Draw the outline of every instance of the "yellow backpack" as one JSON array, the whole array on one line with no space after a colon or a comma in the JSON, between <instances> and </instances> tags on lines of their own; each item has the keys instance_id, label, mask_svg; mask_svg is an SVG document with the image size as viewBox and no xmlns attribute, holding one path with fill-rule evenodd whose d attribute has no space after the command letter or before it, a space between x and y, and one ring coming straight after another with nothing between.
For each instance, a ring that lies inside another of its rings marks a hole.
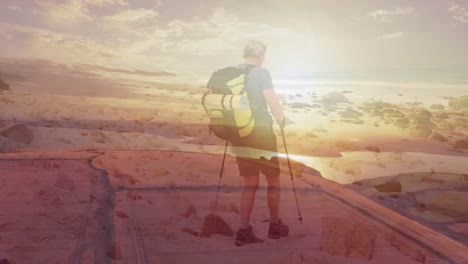
<instances>
[{"instance_id":1,"label":"yellow backpack","mask_svg":"<svg viewBox=\"0 0 468 264\"><path fill-rule=\"evenodd\" d=\"M210 117L209 131L214 133L217 137L231 142L249 135L253 130L255 123L248 101L247 94L244 84L247 75L254 66L249 64L246 68L228 67L217 71L213 73L207 85L208 91L202 96L202 103L206 111ZM211 94L219 95L219 107L208 107L206 101L207 96ZM246 107L236 107L233 102L238 103L240 99L243 102L247 101Z\"/></svg>"}]
</instances>

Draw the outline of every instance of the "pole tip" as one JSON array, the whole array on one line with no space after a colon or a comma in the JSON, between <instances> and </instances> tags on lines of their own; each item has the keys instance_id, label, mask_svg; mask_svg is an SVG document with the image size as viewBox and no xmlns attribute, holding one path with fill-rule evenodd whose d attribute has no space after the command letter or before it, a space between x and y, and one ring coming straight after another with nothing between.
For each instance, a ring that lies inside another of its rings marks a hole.
<instances>
[{"instance_id":1,"label":"pole tip","mask_svg":"<svg viewBox=\"0 0 468 264\"><path fill-rule=\"evenodd\" d=\"M302 225L302 223L303 217L301 215L298 219Z\"/></svg>"}]
</instances>

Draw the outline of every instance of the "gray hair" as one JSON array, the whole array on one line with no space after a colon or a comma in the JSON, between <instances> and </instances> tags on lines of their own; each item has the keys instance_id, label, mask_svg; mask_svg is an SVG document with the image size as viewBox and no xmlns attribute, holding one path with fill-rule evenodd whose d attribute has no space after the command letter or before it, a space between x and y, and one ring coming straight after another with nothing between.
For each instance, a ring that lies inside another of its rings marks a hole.
<instances>
[{"instance_id":1,"label":"gray hair","mask_svg":"<svg viewBox=\"0 0 468 264\"><path fill-rule=\"evenodd\" d=\"M266 46L262 42L254 40L250 40L245 47L243 52L244 58L250 57L254 57L258 58L264 56L266 51Z\"/></svg>"}]
</instances>

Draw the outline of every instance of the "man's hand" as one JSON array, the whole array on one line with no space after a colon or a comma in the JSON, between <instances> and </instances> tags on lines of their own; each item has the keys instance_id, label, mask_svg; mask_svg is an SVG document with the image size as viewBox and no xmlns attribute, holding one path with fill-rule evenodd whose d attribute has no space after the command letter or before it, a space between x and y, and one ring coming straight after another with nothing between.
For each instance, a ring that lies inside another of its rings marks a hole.
<instances>
[{"instance_id":1,"label":"man's hand","mask_svg":"<svg viewBox=\"0 0 468 264\"><path fill-rule=\"evenodd\" d=\"M284 115L283 118L280 122L279 120L278 123L281 129L282 127L282 129L287 125L295 124L291 119L287 118Z\"/></svg>"}]
</instances>

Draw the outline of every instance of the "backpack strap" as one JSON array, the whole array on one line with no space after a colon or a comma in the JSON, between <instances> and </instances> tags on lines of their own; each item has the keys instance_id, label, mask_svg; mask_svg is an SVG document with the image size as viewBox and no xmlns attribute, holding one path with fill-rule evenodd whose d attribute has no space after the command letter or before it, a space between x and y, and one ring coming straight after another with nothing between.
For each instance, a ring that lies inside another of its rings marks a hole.
<instances>
[{"instance_id":1,"label":"backpack strap","mask_svg":"<svg viewBox=\"0 0 468 264\"><path fill-rule=\"evenodd\" d=\"M241 90L239 94L242 95L245 93L245 81L248 75L253 68L258 67L258 66L250 64L246 64L248 65L244 68L245 77L244 82L244 86L242 90Z\"/></svg>"},{"instance_id":2,"label":"backpack strap","mask_svg":"<svg viewBox=\"0 0 468 264\"><path fill-rule=\"evenodd\" d=\"M211 93L211 90L207 90L209 91L206 91L202 97L202 104L204 108L204 109L208 115L209 116L211 116L210 113L205 105L205 99L208 94Z\"/></svg>"}]
</instances>

